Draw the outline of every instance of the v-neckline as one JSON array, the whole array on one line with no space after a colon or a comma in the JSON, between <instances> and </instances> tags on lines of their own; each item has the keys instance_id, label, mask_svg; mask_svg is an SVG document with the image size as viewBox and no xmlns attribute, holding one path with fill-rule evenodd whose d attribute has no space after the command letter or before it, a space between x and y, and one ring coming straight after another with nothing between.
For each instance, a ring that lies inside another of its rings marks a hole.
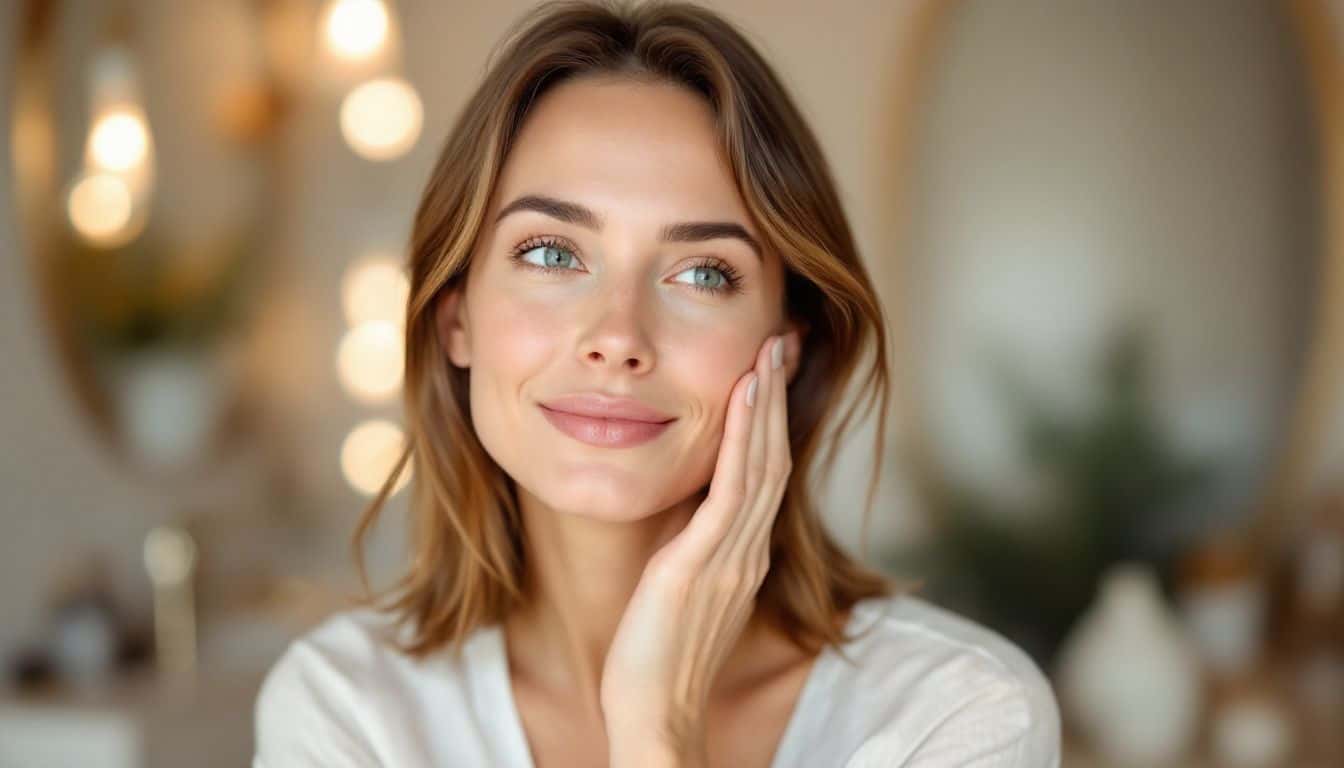
<instances>
[{"instance_id":1,"label":"v-neckline","mask_svg":"<svg viewBox=\"0 0 1344 768\"><path fill-rule=\"evenodd\" d=\"M518 768L535 768L535 763L513 692L506 642L502 623L496 623L484 629L489 645L491 662L486 672L488 685L494 689L491 698L503 705L507 745L510 752L526 757L526 765ZM812 709L814 699L821 695L822 680L831 675L832 666L837 658L833 646L826 645L818 654L812 663L772 757L771 768L782 768L781 760L799 750L794 743L807 737L803 732L803 713ZM850 636L863 609L861 601L853 606L846 622L845 635Z\"/></svg>"}]
</instances>

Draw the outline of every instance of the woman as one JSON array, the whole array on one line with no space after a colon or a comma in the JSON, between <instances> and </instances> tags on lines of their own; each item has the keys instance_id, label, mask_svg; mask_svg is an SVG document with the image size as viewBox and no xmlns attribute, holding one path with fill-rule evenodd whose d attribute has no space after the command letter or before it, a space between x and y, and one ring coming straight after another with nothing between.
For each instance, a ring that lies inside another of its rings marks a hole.
<instances>
[{"instance_id":1,"label":"woman","mask_svg":"<svg viewBox=\"0 0 1344 768\"><path fill-rule=\"evenodd\" d=\"M852 559L826 535L810 478L826 417L836 412L864 349L876 352L866 388L888 404L884 319L817 142L772 71L741 33L707 10L679 3L625 7L567 1L543 6L514 30L449 136L417 211L411 242L405 390L409 448L355 532L356 553L403 466L412 459L413 564L383 599L337 614L295 642L271 670L257 702L257 766L957 766L1045 768L1059 764L1059 718L1047 683L1028 657L1000 636L914 597Z\"/></svg>"}]
</instances>

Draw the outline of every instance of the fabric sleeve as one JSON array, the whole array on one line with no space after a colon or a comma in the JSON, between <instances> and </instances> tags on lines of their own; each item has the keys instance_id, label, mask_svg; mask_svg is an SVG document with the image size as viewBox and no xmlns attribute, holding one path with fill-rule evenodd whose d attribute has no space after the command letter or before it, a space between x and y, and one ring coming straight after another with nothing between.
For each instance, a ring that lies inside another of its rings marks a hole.
<instances>
[{"instance_id":1,"label":"fabric sleeve","mask_svg":"<svg viewBox=\"0 0 1344 768\"><path fill-rule=\"evenodd\" d=\"M255 747L252 768L376 768L381 765L357 727L349 691L334 682L319 655L299 641L291 645L266 676L257 698L254 723Z\"/></svg>"},{"instance_id":2,"label":"fabric sleeve","mask_svg":"<svg viewBox=\"0 0 1344 768\"><path fill-rule=\"evenodd\" d=\"M1061 757L1060 726L1057 704L1048 684L1040 675L1031 675L1025 680L1004 676L982 686L943 713L925 733L914 734L892 730L880 731L863 743L847 764L845 768L1059 768Z\"/></svg>"}]
</instances>

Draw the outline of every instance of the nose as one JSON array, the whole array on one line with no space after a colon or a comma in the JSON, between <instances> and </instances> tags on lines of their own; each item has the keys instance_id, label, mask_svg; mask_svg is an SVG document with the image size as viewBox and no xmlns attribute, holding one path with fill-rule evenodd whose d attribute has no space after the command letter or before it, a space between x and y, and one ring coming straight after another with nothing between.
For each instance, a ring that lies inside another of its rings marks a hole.
<instances>
[{"instance_id":1,"label":"nose","mask_svg":"<svg viewBox=\"0 0 1344 768\"><path fill-rule=\"evenodd\" d=\"M653 348L642 326L638 306L641 302L632 295L622 298L609 295L604 301L604 307L599 318L580 341L578 351L582 364L597 369L610 369L609 372L622 372L642 374L652 369L654 362Z\"/></svg>"}]
</instances>

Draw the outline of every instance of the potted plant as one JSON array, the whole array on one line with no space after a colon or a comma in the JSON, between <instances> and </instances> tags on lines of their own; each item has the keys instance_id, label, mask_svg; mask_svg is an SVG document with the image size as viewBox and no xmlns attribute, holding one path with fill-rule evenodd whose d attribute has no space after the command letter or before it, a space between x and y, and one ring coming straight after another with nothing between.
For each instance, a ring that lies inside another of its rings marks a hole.
<instances>
[{"instance_id":1,"label":"potted plant","mask_svg":"<svg viewBox=\"0 0 1344 768\"><path fill-rule=\"evenodd\" d=\"M193 465L204 455L232 391L234 368L229 344L239 327L248 297L256 281L257 238L248 230L197 243L172 242L151 230L132 242L114 249L96 249L67 234L57 252L57 281L69 298L71 327L92 359L95 373L111 397L118 440L136 465L158 475Z\"/></svg>"}]
</instances>

